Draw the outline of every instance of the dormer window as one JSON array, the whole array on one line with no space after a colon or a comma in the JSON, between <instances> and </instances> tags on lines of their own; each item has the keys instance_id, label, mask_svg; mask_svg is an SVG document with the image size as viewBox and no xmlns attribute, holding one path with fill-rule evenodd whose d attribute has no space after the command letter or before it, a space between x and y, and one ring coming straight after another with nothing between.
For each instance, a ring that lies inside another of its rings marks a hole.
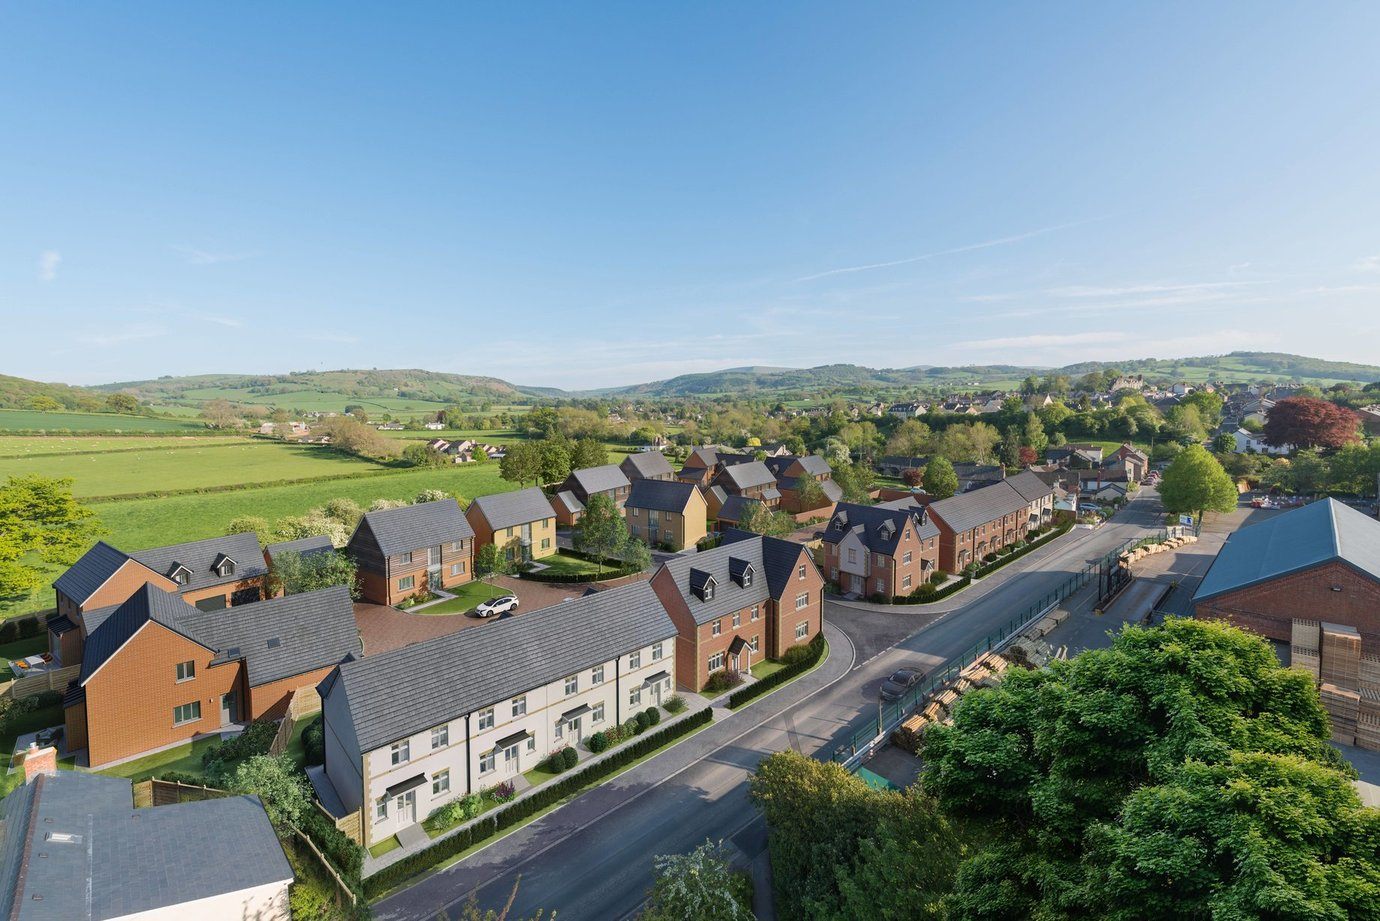
<instances>
[{"instance_id":1,"label":"dormer window","mask_svg":"<svg viewBox=\"0 0 1380 921\"><path fill-rule=\"evenodd\" d=\"M690 590L703 601L713 600L717 584L715 578L710 574L702 570L690 569Z\"/></svg>"},{"instance_id":2,"label":"dormer window","mask_svg":"<svg viewBox=\"0 0 1380 921\"><path fill-rule=\"evenodd\" d=\"M175 564L172 572L170 576L174 582L180 585L186 585L190 583L192 574L188 568L180 564Z\"/></svg>"},{"instance_id":3,"label":"dormer window","mask_svg":"<svg viewBox=\"0 0 1380 921\"><path fill-rule=\"evenodd\" d=\"M219 576L226 577L233 575L236 568L236 564L234 560L228 557L223 556L217 560L214 567Z\"/></svg>"},{"instance_id":4,"label":"dormer window","mask_svg":"<svg viewBox=\"0 0 1380 921\"><path fill-rule=\"evenodd\" d=\"M730 576L733 581L744 588L751 586L755 575L755 569L749 561L737 558L730 558Z\"/></svg>"}]
</instances>

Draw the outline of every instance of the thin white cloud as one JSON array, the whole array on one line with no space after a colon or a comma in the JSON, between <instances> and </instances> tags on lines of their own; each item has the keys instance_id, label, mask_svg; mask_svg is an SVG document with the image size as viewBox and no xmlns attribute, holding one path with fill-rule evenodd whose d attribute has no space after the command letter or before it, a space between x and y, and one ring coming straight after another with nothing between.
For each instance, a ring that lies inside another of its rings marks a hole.
<instances>
[{"instance_id":1,"label":"thin white cloud","mask_svg":"<svg viewBox=\"0 0 1380 921\"><path fill-rule=\"evenodd\" d=\"M61 254L55 250L46 250L40 253L38 260L38 278L44 282L50 282L56 280L58 269L62 260Z\"/></svg>"},{"instance_id":2,"label":"thin white cloud","mask_svg":"<svg viewBox=\"0 0 1380 921\"><path fill-rule=\"evenodd\" d=\"M92 348L111 348L129 343L162 337L168 334L166 327L155 325L137 325L124 328L79 336L77 340Z\"/></svg>"},{"instance_id":3,"label":"thin white cloud","mask_svg":"<svg viewBox=\"0 0 1380 921\"><path fill-rule=\"evenodd\" d=\"M855 273L912 264L950 255L954 255L1017 243L1036 237L1088 223L1091 221L1076 221L1050 226L1022 233L928 253L897 260L838 268L798 278L796 282L806 282L838 275Z\"/></svg>"},{"instance_id":4,"label":"thin white cloud","mask_svg":"<svg viewBox=\"0 0 1380 921\"><path fill-rule=\"evenodd\" d=\"M240 253L228 252L215 252L187 246L174 245L170 248L180 254L188 264L201 266L235 262L253 258L259 254L251 252Z\"/></svg>"},{"instance_id":5,"label":"thin white cloud","mask_svg":"<svg viewBox=\"0 0 1380 921\"><path fill-rule=\"evenodd\" d=\"M1353 264L1353 268L1357 271L1369 273L1380 272L1380 254L1360 258Z\"/></svg>"}]
</instances>

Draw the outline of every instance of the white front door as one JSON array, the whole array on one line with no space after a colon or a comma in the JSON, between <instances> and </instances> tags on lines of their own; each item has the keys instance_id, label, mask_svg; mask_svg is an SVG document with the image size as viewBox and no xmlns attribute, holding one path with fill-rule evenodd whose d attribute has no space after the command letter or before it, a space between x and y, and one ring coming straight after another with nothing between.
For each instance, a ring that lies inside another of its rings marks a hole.
<instances>
[{"instance_id":1,"label":"white front door","mask_svg":"<svg viewBox=\"0 0 1380 921\"><path fill-rule=\"evenodd\" d=\"M577 744L581 742L583 738L582 731L582 717L576 717L569 722L568 727L568 732L573 744Z\"/></svg>"},{"instance_id":2,"label":"white front door","mask_svg":"<svg viewBox=\"0 0 1380 921\"><path fill-rule=\"evenodd\" d=\"M409 791L398 796L395 801L395 813L397 822L400 827L405 827L416 823L416 802L415 791Z\"/></svg>"},{"instance_id":3,"label":"white front door","mask_svg":"<svg viewBox=\"0 0 1380 921\"><path fill-rule=\"evenodd\" d=\"M519 745L512 745L504 750L504 770L505 776L512 776L520 772Z\"/></svg>"}]
</instances>

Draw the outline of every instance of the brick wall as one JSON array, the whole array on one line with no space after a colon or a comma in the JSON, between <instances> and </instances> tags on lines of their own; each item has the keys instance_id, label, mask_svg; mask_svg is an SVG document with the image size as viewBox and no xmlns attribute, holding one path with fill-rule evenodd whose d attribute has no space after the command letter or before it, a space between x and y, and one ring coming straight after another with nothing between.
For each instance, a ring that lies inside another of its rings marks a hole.
<instances>
[{"instance_id":1,"label":"brick wall","mask_svg":"<svg viewBox=\"0 0 1380 921\"><path fill-rule=\"evenodd\" d=\"M1291 621L1296 618L1347 625L1356 628L1361 635L1363 654L1380 654L1380 581L1359 572L1345 563L1334 561L1311 569L1278 577L1269 581L1208 599L1195 607L1195 617L1221 619L1274 640L1291 642Z\"/></svg>"}]
</instances>

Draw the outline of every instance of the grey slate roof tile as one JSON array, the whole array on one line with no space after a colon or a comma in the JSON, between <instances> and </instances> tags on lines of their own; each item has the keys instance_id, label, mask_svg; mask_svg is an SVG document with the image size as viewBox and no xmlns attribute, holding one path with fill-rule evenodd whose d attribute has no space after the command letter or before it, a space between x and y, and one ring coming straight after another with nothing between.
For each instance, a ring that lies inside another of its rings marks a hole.
<instances>
[{"instance_id":1,"label":"grey slate roof tile","mask_svg":"<svg viewBox=\"0 0 1380 921\"><path fill-rule=\"evenodd\" d=\"M676 628L648 583L640 582L574 599L522 615L341 664L329 694L344 693L362 751L370 751L405 736L499 702L652 643L675 637Z\"/></svg>"},{"instance_id":2,"label":"grey slate roof tile","mask_svg":"<svg viewBox=\"0 0 1380 921\"><path fill-rule=\"evenodd\" d=\"M937 517L955 532L963 532L1021 510L1029 504L1024 497L1006 482L1002 481L932 503L929 507L931 514Z\"/></svg>"},{"instance_id":3,"label":"grey slate roof tile","mask_svg":"<svg viewBox=\"0 0 1380 921\"><path fill-rule=\"evenodd\" d=\"M97 541L86 553L54 581L54 587L78 604L82 604L129 559L127 555L103 541Z\"/></svg>"},{"instance_id":4,"label":"grey slate roof tile","mask_svg":"<svg viewBox=\"0 0 1380 921\"><path fill-rule=\"evenodd\" d=\"M781 597L794 574L802 549L801 545L734 529L724 530L723 542L719 547L691 555L678 555L666 561L663 566L673 580L695 622L701 624L768 599ZM750 563L758 575L751 586L742 587L731 579L732 559ZM694 594L691 583L703 577L692 577L692 571L712 576L717 584L714 599L704 601Z\"/></svg>"},{"instance_id":5,"label":"grey slate roof tile","mask_svg":"<svg viewBox=\"0 0 1380 921\"><path fill-rule=\"evenodd\" d=\"M382 554L389 557L423 548L437 546L460 540L473 538L474 533L454 498L365 513L364 520L372 532Z\"/></svg>"},{"instance_id":6,"label":"grey slate roof tile","mask_svg":"<svg viewBox=\"0 0 1380 921\"><path fill-rule=\"evenodd\" d=\"M128 556L161 575L170 578L177 565L185 566L191 573L190 582L179 587L181 591L188 591L260 576L267 572L262 549L255 534L247 532L129 553ZM222 557L228 557L236 563L234 574L222 576L211 567Z\"/></svg>"},{"instance_id":7,"label":"grey slate roof tile","mask_svg":"<svg viewBox=\"0 0 1380 921\"><path fill-rule=\"evenodd\" d=\"M640 479L634 481L626 505L635 508L681 513L699 488L693 484L676 481Z\"/></svg>"},{"instance_id":8,"label":"grey slate roof tile","mask_svg":"<svg viewBox=\"0 0 1380 921\"><path fill-rule=\"evenodd\" d=\"M495 530L527 524L553 517L554 513L549 500L538 487L524 489L480 497L473 500L473 506L478 508L491 528Z\"/></svg>"},{"instance_id":9,"label":"grey slate roof tile","mask_svg":"<svg viewBox=\"0 0 1380 921\"><path fill-rule=\"evenodd\" d=\"M570 478L587 496L630 486L630 481L618 465L608 464L600 466L580 469L571 472Z\"/></svg>"},{"instance_id":10,"label":"grey slate roof tile","mask_svg":"<svg viewBox=\"0 0 1380 921\"><path fill-rule=\"evenodd\" d=\"M634 453L625 458L620 465L629 478L633 479L635 473L637 478L647 478L670 477L674 471L669 462L661 451L650 451Z\"/></svg>"}]
</instances>

